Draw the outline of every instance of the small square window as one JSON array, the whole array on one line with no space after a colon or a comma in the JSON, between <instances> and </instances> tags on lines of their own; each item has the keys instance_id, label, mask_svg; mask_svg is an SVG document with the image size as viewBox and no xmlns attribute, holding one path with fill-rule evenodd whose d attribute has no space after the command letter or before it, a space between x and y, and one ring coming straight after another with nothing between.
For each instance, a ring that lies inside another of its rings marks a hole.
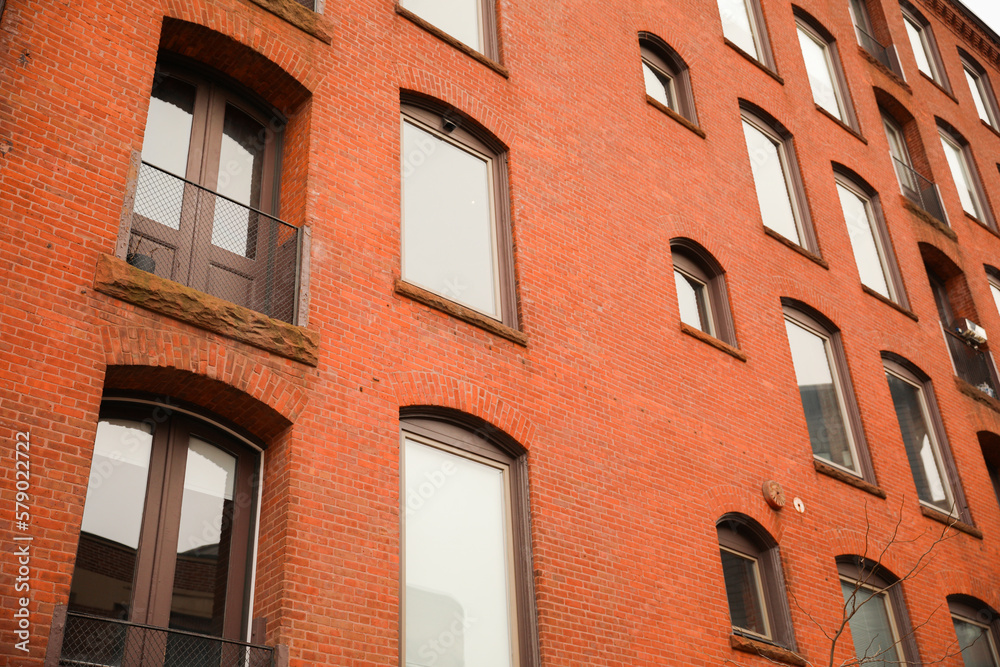
<instances>
[{"instance_id":1,"label":"small square window","mask_svg":"<svg viewBox=\"0 0 1000 667\"><path fill-rule=\"evenodd\" d=\"M688 68L682 58L664 41L651 33L640 32L639 39L646 96L657 103L681 116L693 124L697 124Z\"/></svg>"},{"instance_id":2,"label":"small square window","mask_svg":"<svg viewBox=\"0 0 1000 667\"><path fill-rule=\"evenodd\" d=\"M494 142L487 142L484 134L456 113L441 113L422 107L406 105L402 117L402 279L513 328L517 325L505 157Z\"/></svg>"},{"instance_id":3,"label":"small square window","mask_svg":"<svg viewBox=\"0 0 1000 667\"><path fill-rule=\"evenodd\" d=\"M721 266L703 247L690 239L676 238L671 240L671 250L674 267L674 280L676 288L681 321L685 324L720 340L736 348L736 339L728 302L724 276Z\"/></svg>"}]
</instances>

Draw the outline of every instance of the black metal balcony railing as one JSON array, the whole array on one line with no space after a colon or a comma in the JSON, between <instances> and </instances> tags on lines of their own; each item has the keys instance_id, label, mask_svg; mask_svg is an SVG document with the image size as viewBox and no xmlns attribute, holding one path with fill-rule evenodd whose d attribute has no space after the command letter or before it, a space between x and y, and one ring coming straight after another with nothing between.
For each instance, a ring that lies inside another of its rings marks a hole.
<instances>
[{"instance_id":1,"label":"black metal balcony railing","mask_svg":"<svg viewBox=\"0 0 1000 667\"><path fill-rule=\"evenodd\" d=\"M147 163L143 162L136 190L128 248L127 261L137 267L287 322L295 322L300 230L268 214Z\"/></svg>"},{"instance_id":2,"label":"black metal balcony railing","mask_svg":"<svg viewBox=\"0 0 1000 667\"><path fill-rule=\"evenodd\" d=\"M946 342L958 377L981 391L994 398L998 397L994 372L991 361L987 353L970 345L965 339L951 331L944 330Z\"/></svg>"},{"instance_id":3,"label":"black metal balcony railing","mask_svg":"<svg viewBox=\"0 0 1000 667\"><path fill-rule=\"evenodd\" d=\"M876 59L880 63L895 74L899 75L893 58L891 57L888 49L860 27L855 26L860 43L864 49Z\"/></svg>"},{"instance_id":4,"label":"black metal balcony railing","mask_svg":"<svg viewBox=\"0 0 1000 667\"><path fill-rule=\"evenodd\" d=\"M911 166L893 156L893 161L902 192L910 201L937 219L947 224L947 219L935 184L918 173Z\"/></svg>"},{"instance_id":5,"label":"black metal balcony railing","mask_svg":"<svg viewBox=\"0 0 1000 667\"><path fill-rule=\"evenodd\" d=\"M274 652L272 648L192 633L70 612L66 616L62 648L58 665L65 667L274 667Z\"/></svg>"}]
</instances>

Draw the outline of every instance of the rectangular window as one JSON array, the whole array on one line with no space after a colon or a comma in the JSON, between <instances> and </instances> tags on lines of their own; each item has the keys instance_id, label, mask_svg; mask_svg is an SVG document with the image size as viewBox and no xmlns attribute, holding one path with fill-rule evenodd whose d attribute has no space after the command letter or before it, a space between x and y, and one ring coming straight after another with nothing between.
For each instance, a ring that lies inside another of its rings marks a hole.
<instances>
[{"instance_id":1,"label":"rectangular window","mask_svg":"<svg viewBox=\"0 0 1000 667\"><path fill-rule=\"evenodd\" d=\"M724 36L732 43L747 54L769 67L773 66L763 26L763 16L757 0L718 0L718 6L722 22Z\"/></svg>"},{"instance_id":2,"label":"rectangular window","mask_svg":"<svg viewBox=\"0 0 1000 667\"><path fill-rule=\"evenodd\" d=\"M992 629L988 626L954 614L952 619L965 667L1000 667L1000 661L994 641Z\"/></svg>"},{"instance_id":3,"label":"rectangular window","mask_svg":"<svg viewBox=\"0 0 1000 667\"><path fill-rule=\"evenodd\" d=\"M474 50L494 59L498 58L498 51L495 27L495 5L493 0L400 0L400 6L418 16Z\"/></svg>"},{"instance_id":4,"label":"rectangular window","mask_svg":"<svg viewBox=\"0 0 1000 667\"><path fill-rule=\"evenodd\" d=\"M845 610L849 617L849 624L854 644L856 657L867 665L878 667L888 667L901 664L898 648L899 640L891 604L885 592L864 585L856 581L841 578L841 586L845 604Z\"/></svg>"},{"instance_id":5,"label":"rectangular window","mask_svg":"<svg viewBox=\"0 0 1000 667\"><path fill-rule=\"evenodd\" d=\"M886 375L909 464L916 484L918 497L921 502L947 514L956 514L954 495L945 467L922 384L913 377L906 377L887 368Z\"/></svg>"},{"instance_id":6,"label":"rectangular window","mask_svg":"<svg viewBox=\"0 0 1000 667\"><path fill-rule=\"evenodd\" d=\"M837 188L854 255L862 284L886 298L898 302L899 297L894 274L890 268L890 250L872 200L854 185L842 179L838 179Z\"/></svg>"},{"instance_id":7,"label":"rectangular window","mask_svg":"<svg viewBox=\"0 0 1000 667\"><path fill-rule=\"evenodd\" d=\"M905 29L919 70L945 89L950 88L943 67L931 27L925 18L908 2L904 1L901 6Z\"/></svg>"},{"instance_id":8,"label":"rectangular window","mask_svg":"<svg viewBox=\"0 0 1000 667\"><path fill-rule=\"evenodd\" d=\"M983 84L978 73L971 71L967 66L964 69L965 76L970 88L979 117L985 122L991 126L996 127L996 122L993 116Z\"/></svg>"},{"instance_id":9,"label":"rectangular window","mask_svg":"<svg viewBox=\"0 0 1000 667\"><path fill-rule=\"evenodd\" d=\"M743 126L759 207L764 225L775 232L795 243L804 247L811 245L806 243L802 209L793 179L788 140L784 139L758 119L744 114Z\"/></svg>"},{"instance_id":10,"label":"rectangular window","mask_svg":"<svg viewBox=\"0 0 1000 667\"><path fill-rule=\"evenodd\" d=\"M977 179L972 167L966 147L947 134L941 132L940 137L950 170L964 211L978 220L984 222L988 220L977 186Z\"/></svg>"},{"instance_id":11,"label":"rectangular window","mask_svg":"<svg viewBox=\"0 0 1000 667\"><path fill-rule=\"evenodd\" d=\"M799 313L786 312L786 329L796 377L813 451L815 457L856 474L860 472L852 430L846 412L843 391L834 358L829 335ZM793 320L789 315L796 315Z\"/></svg>"},{"instance_id":12,"label":"rectangular window","mask_svg":"<svg viewBox=\"0 0 1000 667\"><path fill-rule=\"evenodd\" d=\"M770 637L769 625L763 602L764 598L757 559L739 553L722 547L720 551L731 619L734 628L765 638Z\"/></svg>"},{"instance_id":13,"label":"rectangular window","mask_svg":"<svg viewBox=\"0 0 1000 667\"><path fill-rule=\"evenodd\" d=\"M798 38L805 64L814 100L817 105L838 119L846 123L850 121L845 111L845 96L840 87L836 65L832 57L830 44L817 32L801 23L797 25Z\"/></svg>"}]
</instances>

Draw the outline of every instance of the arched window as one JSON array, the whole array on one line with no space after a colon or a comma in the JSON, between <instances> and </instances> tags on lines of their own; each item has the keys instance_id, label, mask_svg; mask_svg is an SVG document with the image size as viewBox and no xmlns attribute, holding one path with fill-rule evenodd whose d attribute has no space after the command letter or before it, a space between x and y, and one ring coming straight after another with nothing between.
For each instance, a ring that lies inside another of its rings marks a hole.
<instances>
[{"instance_id":1,"label":"arched window","mask_svg":"<svg viewBox=\"0 0 1000 667\"><path fill-rule=\"evenodd\" d=\"M908 305L902 283L902 278L897 265L877 192L855 174L835 164L835 177L841 206L862 284L871 291L904 307Z\"/></svg>"},{"instance_id":2,"label":"arched window","mask_svg":"<svg viewBox=\"0 0 1000 667\"><path fill-rule=\"evenodd\" d=\"M72 623L92 623L73 614L84 614L235 640L245 640L248 621L247 592L250 586L260 450L225 429L168 407L128 402L109 402L104 405L98 427L71 588L63 659L104 664L120 664L121 655L106 653L133 649L113 641L102 647L74 644ZM171 635L162 651L196 650L199 640L185 635Z\"/></svg>"},{"instance_id":3,"label":"arched window","mask_svg":"<svg viewBox=\"0 0 1000 667\"><path fill-rule=\"evenodd\" d=\"M683 323L718 339L733 347L737 346L732 317L730 312L724 272L712 255L700 245L690 239L676 238L670 242L680 316Z\"/></svg>"},{"instance_id":4,"label":"arched window","mask_svg":"<svg viewBox=\"0 0 1000 667\"><path fill-rule=\"evenodd\" d=\"M527 466L525 453L508 437L493 428L455 415L425 410L409 410L401 424L403 584L402 599L403 652L406 664L487 664L508 667L538 667L528 520Z\"/></svg>"},{"instance_id":5,"label":"arched window","mask_svg":"<svg viewBox=\"0 0 1000 667\"><path fill-rule=\"evenodd\" d=\"M858 662L866 664L918 664L919 658L903 597L899 579L877 563L858 556L842 556L837 559L845 616L848 620Z\"/></svg>"},{"instance_id":6,"label":"arched window","mask_svg":"<svg viewBox=\"0 0 1000 667\"><path fill-rule=\"evenodd\" d=\"M741 102L743 128L759 207L764 226L784 239L813 253L818 250L792 142L791 134L775 119L749 103Z\"/></svg>"},{"instance_id":7,"label":"arched window","mask_svg":"<svg viewBox=\"0 0 1000 667\"><path fill-rule=\"evenodd\" d=\"M988 605L973 597L965 595L948 595L947 600L965 667L1000 667L1000 654L997 649L1000 645L1000 616Z\"/></svg>"},{"instance_id":8,"label":"arched window","mask_svg":"<svg viewBox=\"0 0 1000 667\"><path fill-rule=\"evenodd\" d=\"M678 114L693 124L697 125L697 121L688 68L682 58L664 41L651 33L639 32L639 39L646 93L649 99Z\"/></svg>"},{"instance_id":9,"label":"arched window","mask_svg":"<svg viewBox=\"0 0 1000 667\"><path fill-rule=\"evenodd\" d=\"M731 513L723 516L717 523L717 528L724 580L734 634L765 641L795 651L795 644L778 547L767 531L752 519L742 514Z\"/></svg>"},{"instance_id":10,"label":"arched window","mask_svg":"<svg viewBox=\"0 0 1000 667\"><path fill-rule=\"evenodd\" d=\"M868 454L859 412L850 380L850 376L838 329L824 316L801 303L790 299L783 299L787 335L797 383L814 456L818 460L874 484L874 473Z\"/></svg>"}]
</instances>

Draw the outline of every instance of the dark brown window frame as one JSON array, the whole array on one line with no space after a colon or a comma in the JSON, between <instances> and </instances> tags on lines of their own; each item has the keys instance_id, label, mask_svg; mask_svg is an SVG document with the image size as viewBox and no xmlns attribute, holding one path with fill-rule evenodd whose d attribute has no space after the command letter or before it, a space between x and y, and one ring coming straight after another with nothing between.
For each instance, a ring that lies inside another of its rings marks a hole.
<instances>
[{"instance_id":1,"label":"dark brown window frame","mask_svg":"<svg viewBox=\"0 0 1000 667\"><path fill-rule=\"evenodd\" d=\"M509 188L507 170L507 148L488 132L469 117L456 109L431 98L413 94L403 94L401 101L401 122L409 122L435 136L437 140L491 157L491 180L493 195L494 229L499 293L500 318L477 311L462 304L454 303L479 315L499 322L510 329L519 330L518 302ZM401 275L402 282L407 282L405 276ZM428 288L413 284L423 290ZM438 295L449 301L448 296ZM400 258L402 266L403 258L401 251ZM401 200L401 222L403 213Z\"/></svg>"},{"instance_id":2,"label":"dark brown window frame","mask_svg":"<svg viewBox=\"0 0 1000 667\"><path fill-rule=\"evenodd\" d=\"M746 100L740 100L741 122L747 122L766 135L776 144L784 178L785 187L788 194L797 230L800 236L800 243L787 239L790 243L801 247L821 259L818 240L812 220L809 203L805 190L804 182L797 158L797 151L792 134L774 117L756 105ZM764 211L759 211L763 226L776 234L781 234L768 226L764 219ZM751 164L751 181L753 179Z\"/></svg>"},{"instance_id":3,"label":"dark brown window frame","mask_svg":"<svg viewBox=\"0 0 1000 667\"><path fill-rule=\"evenodd\" d=\"M910 307L902 274L899 268L890 233L878 192L866 181L855 172L847 167L838 163L833 163L833 169L836 182L866 200L871 207L873 232L876 237L876 242L883 254L880 258L883 263L890 292L888 299L908 312Z\"/></svg>"},{"instance_id":4,"label":"dark brown window frame","mask_svg":"<svg viewBox=\"0 0 1000 667\"><path fill-rule=\"evenodd\" d=\"M876 562L862 556L850 555L836 557L838 590L839 598L846 612L846 604L843 600L840 581L852 581L861 595L864 590L884 591L890 607L887 611L892 615L892 623L897 634L895 646L900 646L902 654L901 661L905 664L920 664L920 656L901 586L902 582L896 576Z\"/></svg>"},{"instance_id":5,"label":"dark brown window frame","mask_svg":"<svg viewBox=\"0 0 1000 667\"><path fill-rule=\"evenodd\" d=\"M847 422L853 453L856 458L857 470L851 470L837 463L813 455L814 459L854 477L859 478L873 486L877 486L876 476L871 459L864 428L851 377L850 370L840 331L833 322L824 315L807 304L791 298L782 298L784 319L810 330L827 341L832 359L835 387L844 409L843 417Z\"/></svg>"},{"instance_id":6,"label":"dark brown window frame","mask_svg":"<svg viewBox=\"0 0 1000 667\"><path fill-rule=\"evenodd\" d=\"M689 238L677 237L669 241L674 269L693 278L705 285L712 331L702 332L721 341L734 348L738 348L735 330L723 268L714 257L702 246Z\"/></svg>"},{"instance_id":7,"label":"dark brown window frame","mask_svg":"<svg viewBox=\"0 0 1000 667\"><path fill-rule=\"evenodd\" d=\"M997 224L992 211L992 206L987 192L983 185L981 175L970 144L960 132L952 125L939 117L935 117L940 137L958 147L972 183L977 202L982 210L982 218L973 215L963 209L964 214L994 232L998 231ZM954 174L948 169L957 193L958 185L954 178Z\"/></svg>"},{"instance_id":8,"label":"dark brown window frame","mask_svg":"<svg viewBox=\"0 0 1000 667\"><path fill-rule=\"evenodd\" d=\"M994 664L1000 665L996 660L1000 660L1000 615L986 603L972 596L961 594L949 594L947 600L950 614L953 620L957 619L976 625L985 626L992 640L993 656Z\"/></svg>"},{"instance_id":9,"label":"dark brown window frame","mask_svg":"<svg viewBox=\"0 0 1000 667\"><path fill-rule=\"evenodd\" d=\"M737 513L727 513L716 522L719 546L754 559L758 565L758 574L764 597L761 601L770 622L771 637L765 637L733 627L731 633L757 641L772 644L793 651L797 651L779 548L772 536L757 522L748 516Z\"/></svg>"},{"instance_id":10,"label":"dark brown window frame","mask_svg":"<svg viewBox=\"0 0 1000 667\"><path fill-rule=\"evenodd\" d=\"M527 453L521 445L497 427L464 413L434 406L416 406L402 409L400 416L400 462L403 456L404 438L410 434L427 441L439 443L459 455L463 452L495 462L505 467L508 473L508 489L512 531L510 537L514 559L511 567L514 580L516 625L512 629L517 632L518 667L541 667L540 658L531 543L531 512ZM400 609L400 663L405 662L405 650L403 625L405 613ZM400 579L400 600L404 600L405 576L401 566ZM402 541L405 512L401 511L401 556L406 547ZM401 502L405 502L405 479L400 475Z\"/></svg>"},{"instance_id":11,"label":"dark brown window frame","mask_svg":"<svg viewBox=\"0 0 1000 667\"><path fill-rule=\"evenodd\" d=\"M727 44L754 62L758 63L775 76L777 72L776 64L766 25L766 21L760 0L742 0L747 8L751 31L756 47L759 52L759 58L725 37L725 27L723 23L723 36Z\"/></svg>"},{"instance_id":12,"label":"dark brown window frame","mask_svg":"<svg viewBox=\"0 0 1000 667\"><path fill-rule=\"evenodd\" d=\"M930 76L917 66L917 71L939 86L947 94L952 96L952 89L932 27L922 13L906 0L900 0L900 6L904 19L918 27L922 44L926 46L925 53L932 70ZM909 38L906 43L910 43Z\"/></svg>"},{"instance_id":13,"label":"dark brown window frame","mask_svg":"<svg viewBox=\"0 0 1000 667\"><path fill-rule=\"evenodd\" d=\"M995 131L1000 130L1000 108L988 73L973 56L958 46L958 53L963 69L969 72L976 81L979 93L987 112L989 119L979 119Z\"/></svg>"},{"instance_id":14,"label":"dark brown window frame","mask_svg":"<svg viewBox=\"0 0 1000 667\"><path fill-rule=\"evenodd\" d=\"M676 51L664 40L650 32L640 31L638 35L641 58L655 69L660 71L671 79L672 103L668 107L697 127L698 122L688 66Z\"/></svg>"},{"instance_id":15,"label":"dark brown window frame","mask_svg":"<svg viewBox=\"0 0 1000 667\"><path fill-rule=\"evenodd\" d=\"M885 372L893 374L915 386L920 390L927 407L930 428L933 432L947 479L942 481L948 482L955 507L953 516L963 523L974 526L960 476L954 459L941 413L930 378L910 361L897 354L883 351L881 355ZM927 505L920 501L921 507L927 507L932 510L942 512L939 508ZM887 399L895 412L891 396ZM899 442L902 444L902 435Z\"/></svg>"},{"instance_id":16,"label":"dark brown window frame","mask_svg":"<svg viewBox=\"0 0 1000 667\"><path fill-rule=\"evenodd\" d=\"M227 582L227 595L222 638L243 642L248 639L254 546L258 513L257 504L261 454L256 445L251 446L227 428L222 420L206 419L189 409L179 409L174 405L159 405L152 401L125 399L107 399L100 410L100 419L120 419L143 423L152 427L152 442L144 507L133 582L129 622L168 627L176 556L176 543L171 544L170 536L176 536L180 520L180 501L184 483L186 452L182 455L176 452L183 449L194 435L237 458L234 486L231 554L246 554L243 558L231 558Z\"/></svg>"},{"instance_id":17,"label":"dark brown window frame","mask_svg":"<svg viewBox=\"0 0 1000 667\"><path fill-rule=\"evenodd\" d=\"M793 5L793 12L797 28L800 28L818 42L822 42L826 50L837 100L840 106L843 117L839 121L846 125L856 133L860 132L859 122L854 109L853 97L847 81L835 36L810 14L798 6ZM823 111L830 113L828 109Z\"/></svg>"},{"instance_id":18,"label":"dark brown window frame","mask_svg":"<svg viewBox=\"0 0 1000 667\"><path fill-rule=\"evenodd\" d=\"M454 42L462 45L474 53L479 53L495 63L500 64L500 48L498 31L497 4L496 0L464 0L470 3L474 3L479 6L480 22L480 27L483 43L482 50L478 50L453 36L444 29L431 22L405 6L405 0L396 0L397 12L416 17L420 21Z\"/></svg>"},{"instance_id":19,"label":"dark brown window frame","mask_svg":"<svg viewBox=\"0 0 1000 667\"><path fill-rule=\"evenodd\" d=\"M979 431L977 436L986 469L987 475L991 483L997 502L1000 509L1000 435L989 431Z\"/></svg>"}]
</instances>

